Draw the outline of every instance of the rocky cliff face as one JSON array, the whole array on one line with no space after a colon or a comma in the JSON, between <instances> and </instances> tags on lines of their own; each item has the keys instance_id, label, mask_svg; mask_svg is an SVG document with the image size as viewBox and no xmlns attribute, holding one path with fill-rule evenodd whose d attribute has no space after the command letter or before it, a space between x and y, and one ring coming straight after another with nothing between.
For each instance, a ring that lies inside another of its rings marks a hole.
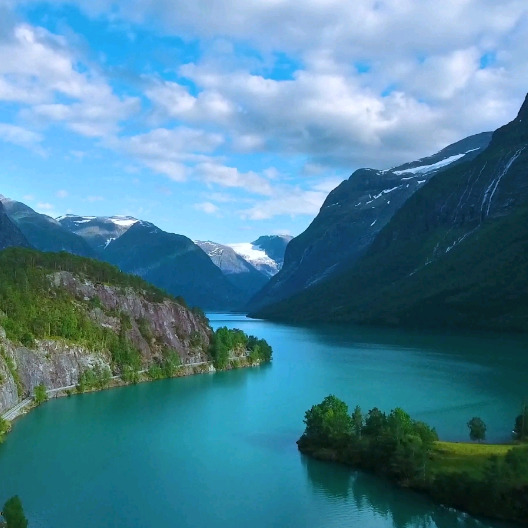
<instances>
[{"instance_id":1,"label":"rocky cliff face","mask_svg":"<svg viewBox=\"0 0 528 528\"><path fill-rule=\"evenodd\" d=\"M130 288L122 288L94 283L68 272L63 271L52 274L49 278L52 289L58 292L66 291L74 296L77 301L91 306L89 315L92 320L116 333L120 333L124 314L129 322L125 331L127 339L140 351L142 365L144 369L161 360L165 351L176 352L183 364L202 362L208 359L207 353L212 333L206 319L202 316L171 300L160 302L148 301L141 293ZM32 394L36 385L43 384L49 389L75 385L83 372L96 366L112 368L111 356L102 343L100 349L95 350L61 340L37 340L35 346L31 348L15 344L8 339L0 327L0 414L12 407L22 398Z\"/></svg>"}]
</instances>

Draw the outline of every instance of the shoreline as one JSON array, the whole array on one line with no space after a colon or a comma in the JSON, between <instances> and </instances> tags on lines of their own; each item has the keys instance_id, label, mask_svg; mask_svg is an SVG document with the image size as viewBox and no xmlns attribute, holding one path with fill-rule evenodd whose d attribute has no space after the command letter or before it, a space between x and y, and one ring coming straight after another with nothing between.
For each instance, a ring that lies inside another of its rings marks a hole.
<instances>
[{"instance_id":1,"label":"shoreline","mask_svg":"<svg viewBox=\"0 0 528 528\"><path fill-rule=\"evenodd\" d=\"M249 358L241 356L230 358L229 363L225 368L219 369L214 366L213 361L209 361L185 365L185 363L177 367L177 371L171 376L167 376L153 379L148 376L148 370L143 370L138 372L139 376L138 380L126 381L119 375L113 376L105 387L92 387L82 391L77 390L78 384L74 385L46 390L47 399L41 403L37 403L33 396L22 400L12 407L4 412L0 417L6 421L8 425L8 429L3 438L0 437L0 445L10 432L13 424L16 420L28 414L34 409L52 399L61 398L84 394L109 390L124 387L141 383L146 383L169 379L234 370L242 368L252 368L259 367L264 363L261 359L254 363L249 362ZM24 402L27 402L16 413L12 418L8 419L4 418Z\"/></svg>"},{"instance_id":2,"label":"shoreline","mask_svg":"<svg viewBox=\"0 0 528 528\"><path fill-rule=\"evenodd\" d=\"M511 523L515 526L528 526L528 518L521 520L505 516L490 514L468 506L460 502L452 502L439 500L437 492L434 487L435 478L440 472L433 474L433 479L427 482L420 483L409 481L400 481L387 474L369 468L346 459L337 449L328 447L307 445L297 440L298 451L303 455L324 462L343 465L355 471L363 471L384 479L399 488L413 491L429 497L434 503L447 508L451 508L477 518ZM456 446L469 446L484 451L494 451L505 453L524 444L516 443L492 444L476 444L465 442L436 441L435 446L434 457L440 457L443 450ZM481 456L493 456L483 452ZM451 474L458 474L455 470ZM451 451L456 452L456 447Z\"/></svg>"}]
</instances>

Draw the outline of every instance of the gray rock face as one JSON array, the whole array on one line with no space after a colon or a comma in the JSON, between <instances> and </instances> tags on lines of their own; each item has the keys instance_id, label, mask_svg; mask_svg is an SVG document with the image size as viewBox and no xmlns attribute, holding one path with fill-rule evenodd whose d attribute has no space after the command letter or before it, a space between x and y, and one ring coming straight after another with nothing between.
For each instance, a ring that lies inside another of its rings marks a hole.
<instances>
[{"instance_id":1,"label":"gray rock face","mask_svg":"<svg viewBox=\"0 0 528 528\"><path fill-rule=\"evenodd\" d=\"M7 342L4 329L0 327L0 407L0 414L17 404L18 400L18 393L16 384L8 367L6 358L12 358L12 351L6 346Z\"/></svg>"},{"instance_id":2,"label":"gray rock face","mask_svg":"<svg viewBox=\"0 0 528 528\"><path fill-rule=\"evenodd\" d=\"M109 366L110 359L108 354L98 353L79 347L53 341L41 341L35 350L31 350L24 347L17 347L14 351L18 373L26 394L33 394L35 387L41 384L45 385L47 389L51 389L73 385L77 383L83 371L96 365Z\"/></svg>"},{"instance_id":3,"label":"gray rock face","mask_svg":"<svg viewBox=\"0 0 528 528\"><path fill-rule=\"evenodd\" d=\"M165 348L177 352L183 364L206 361L211 334L207 321L180 304L167 300L160 302L150 302L141 293L129 288L124 289L101 284L95 284L63 271L49 277L53 288L66 289L82 302L98 299L89 315L95 322L119 333L121 317L107 314L126 314L130 320L130 328L126 331L127 336L140 351L143 367L147 368L161 357ZM8 366L8 359L15 368L22 386L22 397L30 396L37 385L44 384L48 390L77 384L82 372L97 365L111 367L111 358L108 350L89 350L81 346L60 340L39 340L32 349L12 343L6 336L4 331L0 326L0 414L11 408L20 401L15 380ZM140 330L140 325L148 328L151 337L148 343Z\"/></svg>"},{"instance_id":4,"label":"gray rock face","mask_svg":"<svg viewBox=\"0 0 528 528\"><path fill-rule=\"evenodd\" d=\"M142 354L146 366L153 357L159 357L161 353L161 348L164 344L177 352L184 363L203 361L207 358L204 351L208 348L211 334L207 324L182 305L171 301L165 301L161 303L149 302L142 296L132 289L117 289L111 286L83 281L68 272L56 272L51 279L55 287L65 288L79 298L85 300L91 300L97 298L105 309L125 313L130 317L131 327L127 335ZM95 321L112 328L117 332L120 328L120 323L118 317L108 317L101 310L96 308L92 311L92 316ZM146 322L156 343L147 343L140 331L138 324L140 320ZM191 341L202 343L202 347L191 347Z\"/></svg>"}]
</instances>

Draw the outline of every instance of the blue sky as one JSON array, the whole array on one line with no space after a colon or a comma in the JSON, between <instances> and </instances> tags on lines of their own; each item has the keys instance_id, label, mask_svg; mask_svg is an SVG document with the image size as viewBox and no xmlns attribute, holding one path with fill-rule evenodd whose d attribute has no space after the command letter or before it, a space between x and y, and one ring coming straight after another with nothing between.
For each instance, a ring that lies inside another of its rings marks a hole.
<instances>
[{"instance_id":1,"label":"blue sky","mask_svg":"<svg viewBox=\"0 0 528 528\"><path fill-rule=\"evenodd\" d=\"M130 215L151 221L164 229L198 239L228 243L253 240L262 234L302 232L312 220L329 191L359 167L384 168L427 155L465 136L498 127L514 117L528 89L528 7L524 0L421 0L304 0L200 0L193 2L170 0L113 2L108 0L0 1L0 192L47 214Z\"/></svg>"}]
</instances>

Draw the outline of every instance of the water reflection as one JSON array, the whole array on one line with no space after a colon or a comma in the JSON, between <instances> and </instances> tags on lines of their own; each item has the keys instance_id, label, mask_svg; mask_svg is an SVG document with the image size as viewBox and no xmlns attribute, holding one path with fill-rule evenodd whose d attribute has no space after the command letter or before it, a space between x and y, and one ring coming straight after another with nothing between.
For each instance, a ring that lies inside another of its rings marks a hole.
<instances>
[{"instance_id":1,"label":"water reflection","mask_svg":"<svg viewBox=\"0 0 528 528\"><path fill-rule=\"evenodd\" d=\"M332 466L333 471L329 474L329 464L316 460L310 458L304 455L300 455L302 464L306 472L310 482L314 489L318 493L323 493L327 498L334 499L344 499L349 496L351 489L351 483L357 473L343 466L337 465Z\"/></svg>"},{"instance_id":2,"label":"water reflection","mask_svg":"<svg viewBox=\"0 0 528 528\"><path fill-rule=\"evenodd\" d=\"M311 486L317 494L323 494L327 499L344 501L348 499L353 507L359 512L374 512L397 528L480 528L484 526L498 528L511 528L512 524L483 522L462 512L435 504L425 496L412 491L399 488L380 477L359 471L355 471L344 466L319 461L300 454L302 463Z\"/></svg>"}]
</instances>

